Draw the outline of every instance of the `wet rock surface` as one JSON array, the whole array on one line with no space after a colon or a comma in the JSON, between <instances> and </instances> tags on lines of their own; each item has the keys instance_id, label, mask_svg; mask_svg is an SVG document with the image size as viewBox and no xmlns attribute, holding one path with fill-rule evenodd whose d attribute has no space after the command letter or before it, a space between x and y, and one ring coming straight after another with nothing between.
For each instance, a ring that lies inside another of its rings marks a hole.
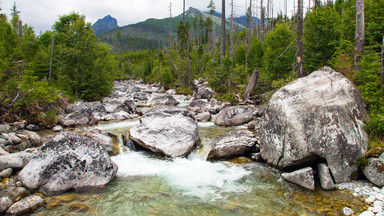
<instances>
[{"instance_id":1,"label":"wet rock surface","mask_svg":"<svg viewBox=\"0 0 384 216\"><path fill-rule=\"evenodd\" d=\"M167 106L153 108L141 117L141 125L130 129L131 139L137 144L154 152L158 152L171 157L175 157L186 156L193 148L199 139L197 124L195 120L186 108Z\"/></svg>"},{"instance_id":2,"label":"wet rock surface","mask_svg":"<svg viewBox=\"0 0 384 216\"><path fill-rule=\"evenodd\" d=\"M215 139L212 143L213 148L208 155L208 159L223 159L246 155L250 153L255 147L257 140L255 136L251 131L245 130L235 130L229 132L229 135L224 137Z\"/></svg>"},{"instance_id":3,"label":"wet rock surface","mask_svg":"<svg viewBox=\"0 0 384 216\"><path fill-rule=\"evenodd\" d=\"M283 173L282 176L284 179L288 181L298 185L302 187L313 191L314 189L315 191L315 185L313 169L310 167L306 167L308 168L303 168L299 170L294 171L294 172L287 173Z\"/></svg>"},{"instance_id":4,"label":"wet rock surface","mask_svg":"<svg viewBox=\"0 0 384 216\"><path fill-rule=\"evenodd\" d=\"M368 140L363 121L367 118L364 102L359 92L353 84L341 74L334 71L328 67L324 67L303 78L296 80L277 91L270 100L262 118L260 134L261 153L262 157L269 164L279 168L283 168L299 166L322 158L326 160L336 183L351 181L358 176L358 167L357 162L366 152Z\"/></svg>"}]
</instances>

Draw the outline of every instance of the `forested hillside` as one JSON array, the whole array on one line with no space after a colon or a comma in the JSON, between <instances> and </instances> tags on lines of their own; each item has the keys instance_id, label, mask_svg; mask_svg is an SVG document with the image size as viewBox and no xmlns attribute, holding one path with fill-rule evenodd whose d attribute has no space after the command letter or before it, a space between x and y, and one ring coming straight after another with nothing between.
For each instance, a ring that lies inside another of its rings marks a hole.
<instances>
[{"instance_id":1,"label":"forested hillside","mask_svg":"<svg viewBox=\"0 0 384 216\"><path fill-rule=\"evenodd\" d=\"M194 79L202 77L207 78L211 87L218 92L219 97L235 104L240 100L252 73L257 69L259 74L254 93L264 104L273 91L289 82L318 68L327 65L342 73L355 83L367 103L370 119L365 126L371 136L372 143L377 146L370 153L383 150L381 144L384 132L382 63L384 27L384 0L365 0L365 26L362 50L356 48L356 16L356 0L338 0L325 3L318 1L304 17L303 32L302 38L300 34L300 13L288 18L281 14L274 19L264 16L266 9L259 11L261 23L257 25L247 22L244 28L231 26L228 19L224 38L213 30L218 18L212 15L216 12L214 5L210 4L210 16L181 16L159 20L151 20L131 26L116 29L102 36L100 40L96 38L90 24L85 22L85 17L76 13L64 15L54 24L53 30L37 36L30 25L22 25L16 5L9 17L1 11L0 22L0 121L11 121L23 118L32 121L55 122L55 115L63 98L93 100L98 100L110 93L113 79L142 79L146 82L161 82L164 86L177 87L179 92L191 93L191 84ZM166 26L172 23L172 27L155 34L147 34L157 29L159 25ZM124 31L139 35L146 35L146 39L138 39L133 36L122 37ZM137 51L141 46L148 46L152 49ZM113 53L110 46L100 41L114 44ZM302 39L302 55L298 48ZM252 16L253 11L249 10L248 17ZM226 10L226 18L232 13ZM298 73L298 69L303 69L303 74Z\"/></svg>"}]
</instances>

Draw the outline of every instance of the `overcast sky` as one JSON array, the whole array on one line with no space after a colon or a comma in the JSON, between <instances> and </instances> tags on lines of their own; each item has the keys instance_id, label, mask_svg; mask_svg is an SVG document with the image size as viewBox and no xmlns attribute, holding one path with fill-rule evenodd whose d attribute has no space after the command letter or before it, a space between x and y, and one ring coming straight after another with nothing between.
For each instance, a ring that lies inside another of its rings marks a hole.
<instances>
[{"instance_id":1,"label":"overcast sky","mask_svg":"<svg viewBox=\"0 0 384 216\"><path fill-rule=\"evenodd\" d=\"M183 0L0 0L1 13L5 13L9 16L14 1L19 11L21 11L20 15L23 22L33 26L36 32L50 30L55 21L57 21L59 16L74 11L86 16L87 21L93 23L109 14L118 20L118 25L122 26L139 22L151 18L163 18L169 16L169 6L172 2L172 15L176 16L182 13L182 4ZM194 7L206 12L210 0L186 0L186 10L190 7ZM234 0L235 15L240 16L245 14L245 3L249 4L249 0ZM283 0L271 0L274 5L274 13L284 10ZM288 16L292 13L295 0L288 0ZM217 11L221 11L221 0L214 0ZM230 16L230 0L226 0L227 15ZM254 0L252 4L259 6L260 0ZM304 7L307 7L310 0L304 0ZM257 9L257 17L259 13L259 9Z\"/></svg>"}]
</instances>

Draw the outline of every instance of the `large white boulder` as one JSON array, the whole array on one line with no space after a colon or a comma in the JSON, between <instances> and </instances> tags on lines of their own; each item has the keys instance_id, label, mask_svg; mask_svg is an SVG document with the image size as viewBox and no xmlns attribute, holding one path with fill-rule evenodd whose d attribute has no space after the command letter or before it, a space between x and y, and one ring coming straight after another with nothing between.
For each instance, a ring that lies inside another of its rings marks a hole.
<instances>
[{"instance_id":1,"label":"large white boulder","mask_svg":"<svg viewBox=\"0 0 384 216\"><path fill-rule=\"evenodd\" d=\"M167 156L173 157L186 156L193 148L199 139L197 123L190 113L185 108L170 106L164 106L162 107L154 108L148 111L141 119L141 125L130 129L130 138L135 142L143 147L152 151L161 153Z\"/></svg>"},{"instance_id":2,"label":"large white boulder","mask_svg":"<svg viewBox=\"0 0 384 216\"><path fill-rule=\"evenodd\" d=\"M87 190L93 188L101 188L108 184L115 176L117 169L117 165L112 162L107 152L99 142L88 137L80 134L69 132L64 132L57 135L43 145L41 149L23 169L19 174L18 178L24 186L33 191L37 190L47 195L58 194L72 189L78 191Z\"/></svg>"},{"instance_id":3,"label":"large white boulder","mask_svg":"<svg viewBox=\"0 0 384 216\"><path fill-rule=\"evenodd\" d=\"M300 167L309 162L317 161L322 158L326 160L333 177L337 183L349 181L357 177L358 167L357 161L364 155L367 149L368 137L364 129L364 121L367 117L366 106L359 92L352 82L342 75L328 67L324 67L307 76L290 83L276 92L270 100L262 118L260 134L261 156L269 164L279 168Z\"/></svg>"}]
</instances>

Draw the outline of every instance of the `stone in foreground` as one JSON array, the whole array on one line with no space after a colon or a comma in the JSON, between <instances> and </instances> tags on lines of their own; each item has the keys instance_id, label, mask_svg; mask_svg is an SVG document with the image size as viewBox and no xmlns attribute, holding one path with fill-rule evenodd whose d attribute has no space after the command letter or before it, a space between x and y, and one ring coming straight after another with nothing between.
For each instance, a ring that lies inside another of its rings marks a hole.
<instances>
[{"instance_id":1,"label":"stone in foreground","mask_svg":"<svg viewBox=\"0 0 384 216\"><path fill-rule=\"evenodd\" d=\"M59 194L72 189L76 191L81 191L96 188L102 188L114 178L117 171L117 166L110 159L106 150L102 147L100 143L85 136L70 132L64 132L57 135L43 145L40 150L24 168L19 174L18 178L24 186L33 191L37 190L47 195Z\"/></svg>"},{"instance_id":2,"label":"stone in foreground","mask_svg":"<svg viewBox=\"0 0 384 216\"><path fill-rule=\"evenodd\" d=\"M369 181L376 185L381 187L384 186L384 153L378 158L370 158L368 161L368 162L367 166L364 167L363 172L363 173Z\"/></svg>"},{"instance_id":3,"label":"stone in foreground","mask_svg":"<svg viewBox=\"0 0 384 216\"><path fill-rule=\"evenodd\" d=\"M311 167L306 167L308 168L303 168L290 173L283 173L282 176L284 179L288 181L298 185L302 187L313 191L314 189L315 191L315 186L313 170Z\"/></svg>"},{"instance_id":4,"label":"stone in foreground","mask_svg":"<svg viewBox=\"0 0 384 216\"><path fill-rule=\"evenodd\" d=\"M329 171L329 167L324 163L319 163L317 167L319 177L321 186L324 190L331 190L336 188L336 186Z\"/></svg>"},{"instance_id":5,"label":"stone in foreground","mask_svg":"<svg viewBox=\"0 0 384 216\"><path fill-rule=\"evenodd\" d=\"M192 115L188 112L186 108L167 106L155 108L148 111L141 119L141 125L130 129L130 136L132 140L141 146L154 152L158 152L171 157L175 157L186 156L193 148L199 139L197 123L194 119Z\"/></svg>"},{"instance_id":6,"label":"stone in foreground","mask_svg":"<svg viewBox=\"0 0 384 216\"><path fill-rule=\"evenodd\" d=\"M32 212L44 206L45 202L44 201L41 197L34 195L25 198L15 203L8 209L6 213L8 214L15 215L21 215Z\"/></svg>"},{"instance_id":7,"label":"stone in foreground","mask_svg":"<svg viewBox=\"0 0 384 216\"><path fill-rule=\"evenodd\" d=\"M212 142L213 144L213 148L208 155L208 159L222 159L246 155L246 154L251 152L252 148L256 145L257 140L255 136L251 131L245 130L234 130L229 133L229 136L221 137L223 138L216 139Z\"/></svg>"},{"instance_id":8,"label":"stone in foreground","mask_svg":"<svg viewBox=\"0 0 384 216\"><path fill-rule=\"evenodd\" d=\"M221 126L235 126L242 125L247 123L253 119L253 114L254 110L253 106L230 106L232 107L227 107L220 111L215 121L215 124Z\"/></svg>"},{"instance_id":9,"label":"stone in foreground","mask_svg":"<svg viewBox=\"0 0 384 216\"><path fill-rule=\"evenodd\" d=\"M270 100L262 118L260 134L261 153L262 157L268 164L280 168L287 168L301 166L325 158L336 183L347 182L355 179L358 175L358 159L365 154L368 142L368 136L364 129L364 122L367 118L366 106L359 92L351 81L341 74L328 67L323 67L310 75L290 83L276 92Z\"/></svg>"}]
</instances>

